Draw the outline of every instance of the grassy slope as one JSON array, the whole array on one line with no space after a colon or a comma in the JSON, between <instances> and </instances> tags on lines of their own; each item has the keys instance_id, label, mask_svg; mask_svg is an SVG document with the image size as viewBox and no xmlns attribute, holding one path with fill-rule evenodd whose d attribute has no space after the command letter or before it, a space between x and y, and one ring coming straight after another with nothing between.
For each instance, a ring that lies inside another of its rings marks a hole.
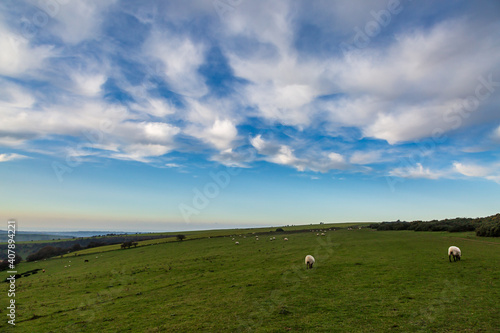
<instances>
[{"instance_id":1,"label":"grassy slope","mask_svg":"<svg viewBox=\"0 0 500 333\"><path fill-rule=\"evenodd\" d=\"M236 246L230 237L206 238L181 242L172 242L135 248L22 264L18 268L20 272L43 267L48 271L17 280L18 329L28 332L60 332L123 331L127 332L216 331L358 331L362 332L379 331L495 331L499 326L500 289L499 244L484 238L477 238L471 233L456 234L406 231L380 232L365 229L332 231L322 238L311 232L278 236L275 242L262 235L257 242L253 236L237 237L240 245ZM462 248L463 260L458 263L449 263L445 252L450 244ZM0 332L5 330L7 297L1 297ZM315 255L317 262L313 270L306 271L303 261L306 254ZM288 243L280 239L285 236L289 238Z\"/></svg>"}]
</instances>

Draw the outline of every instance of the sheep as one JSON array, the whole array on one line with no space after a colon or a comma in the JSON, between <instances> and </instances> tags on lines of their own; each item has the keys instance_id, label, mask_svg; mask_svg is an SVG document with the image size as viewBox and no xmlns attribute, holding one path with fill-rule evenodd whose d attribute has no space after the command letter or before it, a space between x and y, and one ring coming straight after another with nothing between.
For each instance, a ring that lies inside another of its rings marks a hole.
<instances>
[{"instance_id":1,"label":"sheep","mask_svg":"<svg viewBox=\"0 0 500 333\"><path fill-rule=\"evenodd\" d=\"M284 241L288 241L288 237L287 239L285 236Z\"/></svg>"},{"instance_id":2,"label":"sheep","mask_svg":"<svg viewBox=\"0 0 500 333\"><path fill-rule=\"evenodd\" d=\"M84 262L89 262L89 260L85 259Z\"/></svg>"},{"instance_id":3,"label":"sheep","mask_svg":"<svg viewBox=\"0 0 500 333\"><path fill-rule=\"evenodd\" d=\"M449 261L451 262L451 256L453 256L454 261L462 259L461 258L461 251L458 247L454 246L450 246L448 250Z\"/></svg>"},{"instance_id":4,"label":"sheep","mask_svg":"<svg viewBox=\"0 0 500 333\"><path fill-rule=\"evenodd\" d=\"M235 245L239 245L239 242L237 241L236 240Z\"/></svg>"},{"instance_id":5,"label":"sheep","mask_svg":"<svg viewBox=\"0 0 500 333\"><path fill-rule=\"evenodd\" d=\"M313 256L311 255L307 255L305 258L305 262L307 266L308 270L310 268L312 269L313 267L314 262L315 264L315 260Z\"/></svg>"}]
</instances>

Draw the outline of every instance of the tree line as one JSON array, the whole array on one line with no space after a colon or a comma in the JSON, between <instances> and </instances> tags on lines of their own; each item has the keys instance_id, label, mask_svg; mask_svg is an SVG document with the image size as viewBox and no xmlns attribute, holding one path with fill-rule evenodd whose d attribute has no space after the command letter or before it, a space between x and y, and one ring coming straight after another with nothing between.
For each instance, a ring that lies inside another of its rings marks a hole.
<instances>
[{"instance_id":1,"label":"tree line","mask_svg":"<svg viewBox=\"0 0 500 333\"><path fill-rule=\"evenodd\" d=\"M369 228L375 229L380 231L393 230L435 231L461 232L468 231L475 231L477 236L488 237L500 237L500 213L492 216L477 218L460 218L426 221L414 221L410 222L402 221L375 223L370 224Z\"/></svg>"}]
</instances>

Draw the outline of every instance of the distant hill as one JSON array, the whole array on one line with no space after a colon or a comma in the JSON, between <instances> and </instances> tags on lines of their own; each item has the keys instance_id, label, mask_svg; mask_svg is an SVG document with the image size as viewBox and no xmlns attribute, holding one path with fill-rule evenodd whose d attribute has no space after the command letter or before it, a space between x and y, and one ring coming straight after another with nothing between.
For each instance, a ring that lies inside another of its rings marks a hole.
<instances>
[{"instance_id":1,"label":"distant hill","mask_svg":"<svg viewBox=\"0 0 500 333\"><path fill-rule=\"evenodd\" d=\"M35 232L27 231L25 232L21 231L17 231L15 237L16 242L29 241L52 240L72 238L74 236L68 235L44 232ZM0 230L0 242L7 242L9 238L8 237L8 233L4 230Z\"/></svg>"},{"instance_id":2,"label":"distant hill","mask_svg":"<svg viewBox=\"0 0 500 333\"><path fill-rule=\"evenodd\" d=\"M134 234L130 232L123 232L101 231L50 231L46 232L40 231L17 231L16 234L16 238L15 238L17 242L28 241L53 240L76 238L110 235L122 234ZM4 230L0 230L0 243L7 242L8 238L8 233Z\"/></svg>"}]
</instances>

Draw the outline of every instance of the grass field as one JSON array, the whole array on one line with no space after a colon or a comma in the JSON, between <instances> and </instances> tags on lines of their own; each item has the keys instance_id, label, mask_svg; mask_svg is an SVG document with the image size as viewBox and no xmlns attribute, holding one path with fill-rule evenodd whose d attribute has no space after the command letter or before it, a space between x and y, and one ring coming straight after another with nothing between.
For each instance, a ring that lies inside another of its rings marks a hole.
<instances>
[{"instance_id":1,"label":"grass field","mask_svg":"<svg viewBox=\"0 0 500 333\"><path fill-rule=\"evenodd\" d=\"M379 232L368 229L343 230L327 231L325 236L317 236L317 232L293 233L273 233L277 240L269 241L270 236L260 235L258 242L250 230L234 232L240 245L235 245L231 237L212 237L208 230L200 239L159 243L123 250L111 250L17 265L20 273L37 268L45 268L45 271L16 280L16 330L7 324L7 283L3 284L0 331L41 332L185 332L193 331L220 332L256 331L261 332L498 332L500 324L500 243L498 239L476 237L471 233L459 233L396 231ZM446 251L451 244L462 248L463 259L459 262L449 264ZM306 270L304 260L306 254L315 255L316 263L312 270ZM1 272L0 279L4 280L8 273Z\"/></svg>"}]
</instances>

